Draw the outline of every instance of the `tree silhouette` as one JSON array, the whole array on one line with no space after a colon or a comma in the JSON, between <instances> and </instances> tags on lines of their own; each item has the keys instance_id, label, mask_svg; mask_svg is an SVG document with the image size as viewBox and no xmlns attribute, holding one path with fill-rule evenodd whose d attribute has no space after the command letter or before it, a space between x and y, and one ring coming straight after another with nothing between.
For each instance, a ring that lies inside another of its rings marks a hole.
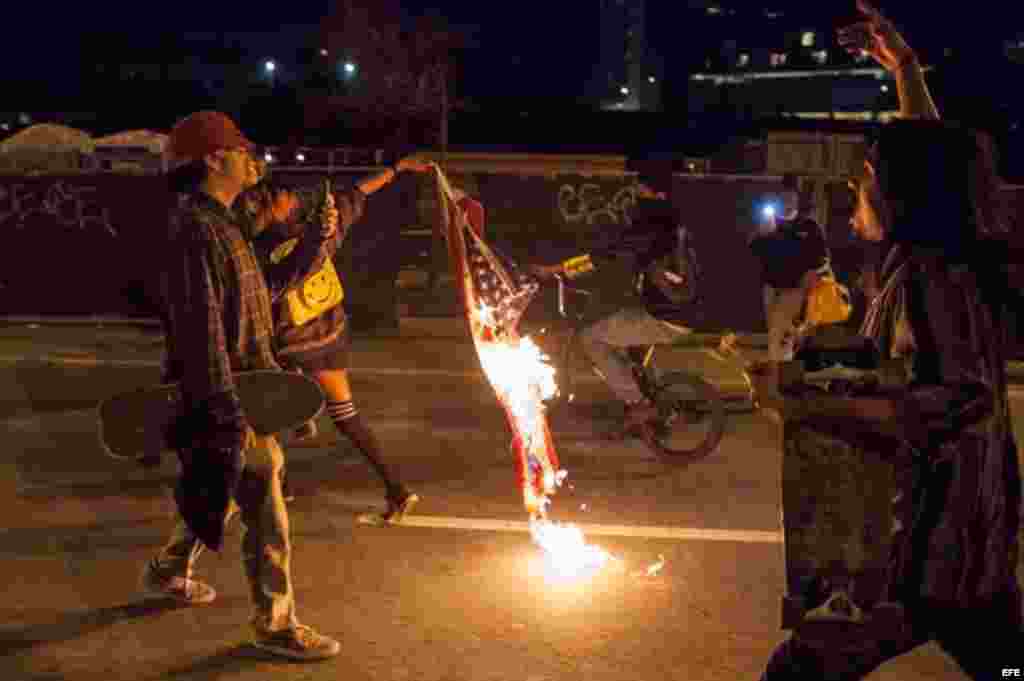
<instances>
[{"instance_id":1,"label":"tree silhouette","mask_svg":"<svg viewBox=\"0 0 1024 681\"><path fill-rule=\"evenodd\" d=\"M351 132L362 133L364 142L385 141L401 144L443 142L444 120L454 101L452 97L459 54L472 44L471 30L451 25L440 13L431 12L415 17L405 16L398 0L339 0L320 24L320 65L311 68L304 82L308 127L343 125Z\"/></svg>"}]
</instances>

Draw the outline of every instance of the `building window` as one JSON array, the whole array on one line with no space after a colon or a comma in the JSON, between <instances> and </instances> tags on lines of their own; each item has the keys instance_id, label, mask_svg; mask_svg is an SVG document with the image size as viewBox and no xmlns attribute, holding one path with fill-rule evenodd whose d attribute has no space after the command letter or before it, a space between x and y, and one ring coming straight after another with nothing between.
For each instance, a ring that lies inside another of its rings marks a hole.
<instances>
[{"instance_id":1,"label":"building window","mask_svg":"<svg viewBox=\"0 0 1024 681\"><path fill-rule=\"evenodd\" d=\"M788 59L788 55L783 52L773 52L770 56L770 65L773 67L780 67L786 65Z\"/></svg>"},{"instance_id":2,"label":"building window","mask_svg":"<svg viewBox=\"0 0 1024 681\"><path fill-rule=\"evenodd\" d=\"M816 41L816 36L815 32L811 31L804 31L801 36L801 46L806 48L813 47Z\"/></svg>"},{"instance_id":3,"label":"building window","mask_svg":"<svg viewBox=\"0 0 1024 681\"><path fill-rule=\"evenodd\" d=\"M747 53L739 53L737 60L737 65L740 67L745 67L749 65L750 61L750 55Z\"/></svg>"}]
</instances>

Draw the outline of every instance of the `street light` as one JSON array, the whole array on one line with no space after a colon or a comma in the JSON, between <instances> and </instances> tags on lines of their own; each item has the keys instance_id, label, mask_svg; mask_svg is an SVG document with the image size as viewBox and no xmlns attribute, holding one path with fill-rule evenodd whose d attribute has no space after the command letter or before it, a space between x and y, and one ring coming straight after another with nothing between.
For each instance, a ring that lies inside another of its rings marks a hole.
<instances>
[{"instance_id":1,"label":"street light","mask_svg":"<svg viewBox=\"0 0 1024 681\"><path fill-rule=\"evenodd\" d=\"M348 75L353 75L356 70L356 65L351 62L345 62L343 66L344 71Z\"/></svg>"},{"instance_id":2,"label":"street light","mask_svg":"<svg viewBox=\"0 0 1024 681\"><path fill-rule=\"evenodd\" d=\"M273 73L277 68L277 64L275 64L273 59L269 59L263 63L263 70L269 73Z\"/></svg>"},{"instance_id":3,"label":"street light","mask_svg":"<svg viewBox=\"0 0 1024 681\"><path fill-rule=\"evenodd\" d=\"M649 76L648 78L648 82L651 84L655 84L656 82L656 78L653 76Z\"/></svg>"},{"instance_id":4,"label":"street light","mask_svg":"<svg viewBox=\"0 0 1024 681\"><path fill-rule=\"evenodd\" d=\"M621 86L623 87L620 87L620 93L625 96L628 96L630 92L629 88L625 86Z\"/></svg>"}]
</instances>

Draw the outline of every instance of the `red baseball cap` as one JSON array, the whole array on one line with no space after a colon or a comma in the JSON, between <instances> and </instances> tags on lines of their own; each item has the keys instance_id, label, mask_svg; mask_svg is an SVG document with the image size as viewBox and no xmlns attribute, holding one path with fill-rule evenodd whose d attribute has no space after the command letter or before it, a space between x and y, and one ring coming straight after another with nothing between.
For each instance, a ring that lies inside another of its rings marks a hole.
<instances>
[{"instance_id":1,"label":"red baseball cap","mask_svg":"<svg viewBox=\"0 0 1024 681\"><path fill-rule=\"evenodd\" d=\"M192 114L178 122L171 131L167 147L168 156L173 160L189 161L201 159L208 154L222 150L240 148L251 149L254 145L244 135L232 119L223 113L212 111L201 111Z\"/></svg>"}]
</instances>

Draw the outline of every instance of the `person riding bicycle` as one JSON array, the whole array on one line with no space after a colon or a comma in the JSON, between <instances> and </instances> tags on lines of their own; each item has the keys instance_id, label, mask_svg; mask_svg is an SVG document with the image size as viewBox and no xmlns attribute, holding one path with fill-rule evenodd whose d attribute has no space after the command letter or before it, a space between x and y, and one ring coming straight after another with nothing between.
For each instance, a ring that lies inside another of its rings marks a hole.
<instances>
[{"instance_id":1,"label":"person riding bicycle","mask_svg":"<svg viewBox=\"0 0 1024 681\"><path fill-rule=\"evenodd\" d=\"M690 327L699 314L698 268L690 234L680 222L671 202L673 162L667 159L633 158L629 165L638 172L635 207L631 210L629 223L601 233L588 252L554 265L535 265L530 268L537 277L546 278L562 275L571 278L599 268L616 257L632 260L635 288L643 304L627 306L585 328L581 334L582 347L611 390L626 406L624 432L632 431L658 417L658 409L643 393L634 376L627 349L636 346L671 344L693 331Z\"/></svg>"}]
</instances>

